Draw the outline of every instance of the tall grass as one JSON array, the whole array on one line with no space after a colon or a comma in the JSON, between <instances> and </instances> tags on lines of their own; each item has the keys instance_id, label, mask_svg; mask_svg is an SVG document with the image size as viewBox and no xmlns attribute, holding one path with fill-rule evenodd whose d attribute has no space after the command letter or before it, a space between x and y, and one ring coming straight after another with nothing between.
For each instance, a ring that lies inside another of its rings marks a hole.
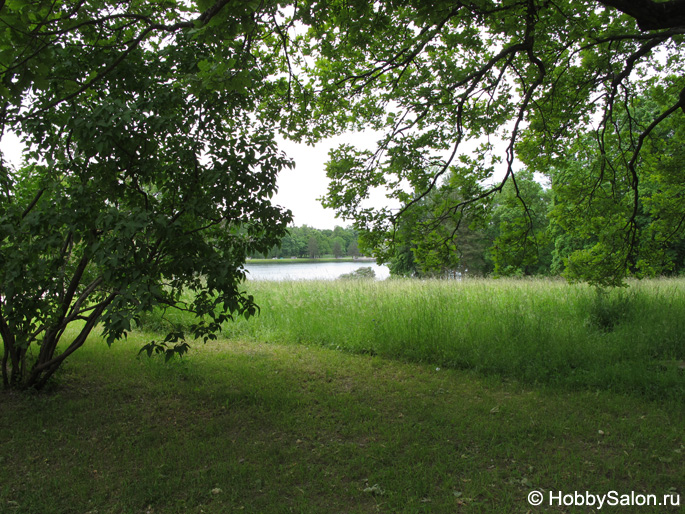
<instances>
[{"instance_id":1,"label":"tall grass","mask_svg":"<svg viewBox=\"0 0 685 514\"><path fill-rule=\"evenodd\" d=\"M526 382L574 388L610 390L660 398L667 397L680 400L685 396L685 371L681 367L685 354L685 280L666 279L634 283L626 290L599 292L587 286L548 280L504 280L420 281L414 280L313 282L251 282L245 285L261 307L260 317L225 325L226 337L267 342L301 343L432 364L438 367L463 368L517 379Z\"/></svg>"}]
</instances>

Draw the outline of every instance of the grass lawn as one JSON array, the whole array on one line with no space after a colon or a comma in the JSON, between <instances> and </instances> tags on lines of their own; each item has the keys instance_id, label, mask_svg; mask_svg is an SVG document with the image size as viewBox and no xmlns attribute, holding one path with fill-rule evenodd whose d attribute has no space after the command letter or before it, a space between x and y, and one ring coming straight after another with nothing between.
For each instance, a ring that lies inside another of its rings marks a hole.
<instances>
[{"instance_id":1,"label":"grass lawn","mask_svg":"<svg viewBox=\"0 0 685 514\"><path fill-rule=\"evenodd\" d=\"M65 513L319 513L592 512L587 507L551 506L531 507L526 498L532 490L548 491L636 494L680 494L681 510L685 497L685 406L680 402L602 391L572 390L421 364L306 345L225 341L196 346L185 359L165 365L160 359L135 358L145 340L139 333L109 348L95 337L70 359L50 391L35 395L0 392L0 512L36 514ZM683 512L676 507L604 507L601 512Z\"/></svg>"}]
</instances>

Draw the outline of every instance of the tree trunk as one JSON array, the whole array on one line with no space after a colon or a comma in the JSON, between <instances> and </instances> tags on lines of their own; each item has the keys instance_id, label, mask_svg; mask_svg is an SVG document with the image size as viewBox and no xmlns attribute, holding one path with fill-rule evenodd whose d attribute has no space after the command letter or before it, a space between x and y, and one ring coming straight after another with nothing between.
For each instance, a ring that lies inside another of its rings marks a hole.
<instances>
[{"instance_id":1,"label":"tree trunk","mask_svg":"<svg viewBox=\"0 0 685 514\"><path fill-rule=\"evenodd\" d=\"M634 18L642 31L685 27L685 0L672 0L664 2L655 2L651 0L597 0L602 4L616 9Z\"/></svg>"}]
</instances>

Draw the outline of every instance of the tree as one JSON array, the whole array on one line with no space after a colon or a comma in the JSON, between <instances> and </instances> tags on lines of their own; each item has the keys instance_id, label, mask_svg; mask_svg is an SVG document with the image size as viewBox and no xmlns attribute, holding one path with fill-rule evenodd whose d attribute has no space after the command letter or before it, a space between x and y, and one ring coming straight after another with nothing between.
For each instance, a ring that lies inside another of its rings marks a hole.
<instances>
[{"instance_id":1,"label":"tree","mask_svg":"<svg viewBox=\"0 0 685 514\"><path fill-rule=\"evenodd\" d=\"M309 243L311 236L316 240L317 250L316 255L324 255L332 252L336 257L342 256L347 248L348 242L356 241L356 234L353 230L336 226L334 230L325 229L321 230L304 225L300 227L290 227L287 234L282 238L278 245L271 249L267 256L274 257L306 257L309 253ZM249 256L262 258L266 255L254 253Z\"/></svg>"},{"instance_id":2,"label":"tree","mask_svg":"<svg viewBox=\"0 0 685 514\"><path fill-rule=\"evenodd\" d=\"M358 249L358 244L356 241L352 241L348 246L347 251L347 255L352 257L356 259L360 256L359 247Z\"/></svg>"},{"instance_id":3,"label":"tree","mask_svg":"<svg viewBox=\"0 0 685 514\"><path fill-rule=\"evenodd\" d=\"M270 204L278 171L292 164L276 147L274 113L288 80L277 76L280 45L277 2L210 2L200 11L185 2L58 2L14 0L0 3L0 132L11 130L20 135L29 149L19 170L0 160L0 333L3 344L2 374L5 388L43 387L62 362L81 346L96 326L101 326L108 345L126 334L140 314L157 306L190 310L198 316L188 335L206 340L215 337L223 322L236 316L250 317L258 309L252 297L242 292L243 262L249 252L267 252L285 233L290 213ZM152 342L144 349L169 355L187 351L186 334L172 329L163 342ZM57 348L73 325L76 335ZM194 299L185 302L182 292L193 289Z\"/></svg>"},{"instance_id":4,"label":"tree","mask_svg":"<svg viewBox=\"0 0 685 514\"><path fill-rule=\"evenodd\" d=\"M402 218L393 239L396 244L387 248L391 253L385 257L389 262L392 275L426 277L442 277L468 273L475 275L484 274L488 265L485 258L491 241L486 233L491 208L472 204L453 210L444 208L448 205L460 204L458 199L469 195L474 185L473 180L465 180L459 174L453 173L440 185L435 187L427 195L416 194L423 197L416 201L412 201Z\"/></svg>"},{"instance_id":5,"label":"tree","mask_svg":"<svg viewBox=\"0 0 685 514\"><path fill-rule=\"evenodd\" d=\"M324 205L334 208L343 219L354 219L363 239L380 259L391 253L389 245L403 217L447 176L456 173L477 179L471 195L444 204L443 217L460 210L463 206L483 204L510 181L524 212L528 210L515 182L520 159L530 171L550 173L556 160L588 133L599 155L612 157L592 170L598 188L609 173L627 186L626 204L632 206L610 245L619 250L614 266L595 266L599 261L587 258L573 276L599 284L618 284L631 273L631 264L639 247L636 235L640 212L639 189L644 162L642 155L655 129L669 120L681 125L685 108L685 85L683 39L685 32L685 3L677 0L663 2L618 0L604 1L478 0L471 2L409 0L405 1L309 1L298 15L302 23L309 25L304 51L310 57L312 81L303 85L302 106L310 111L310 124L294 134L313 139L352 128L371 128L384 132L375 151L362 151L347 145L333 151L326 171L331 181ZM649 85L663 84L667 77L673 77L671 87L665 88L660 110L636 123L634 106ZM370 209L364 200L381 187L401 208ZM583 191L585 199L594 197L593 185Z\"/></svg>"},{"instance_id":6,"label":"tree","mask_svg":"<svg viewBox=\"0 0 685 514\"><path fill-rule=\"evenodd\" d=\"M345 251L350 243L357 238L356 234L353 229L349 228L344 228L340 226L335 226L333 232L334 238L339 238L343 251Z\"/></svg>"},{"instance_id":7,"label":"tree","mask_svg":"<svg viewBox=\"0 0 685 514\"><path fill-rule=\"evenodd\" d=\"M334 255L336 258L340 258L343 254L343 243L341 238L336 238L333 243L332 247L332 251Z\"/></svg>"},{"instance_id":8,"label":"tree","mask_svg":"<svg viewBox=\"0 0 685 514\"><path fill-rule=\"evenodd\" d=\"M313 235L309 237L307 249L309 258L314 259L320 256L319 244L316 236Z\"/></svg>"},{"instance_id":9,"label":"tree","mask_svg":"<svg viewBox=\"0 0 685 514\"><path fill-rule=\"evenodd\" d=\"M545 275L550 273L552 257L552 242L548 228L549 223L548 214L550 206L551 190L545 190L534 178L532 173L525 171L517 172L516 183L517 191L512 183L506 183L501 194L494 199L495 205L493 209L492 223L497 229L491 252L494 263L494 272L498 275Z\"/></svg>"},{"instance_id":10,"label":"tree","mask_svg":"<svg viewBox=\"0 0 685 514\"><path fill-rule=\"evenodd\" d=\"M326 236L324 231L317 233L317 240L319 248L319 255L332 255L332 243L331 238Z\"/></svg>"},{"instance_id":11,"label":"tree","mask_svg":"<svg viewBox=\"0 0 685 514\"><path fill-rule=\"evenodd\" d=\"M685 132L676 118L666 119L651 131L640 153L639 186L636 194L628 181L613 172L621 158L620 147L630 143L629 127L633 124L644 125L665 109L663 103L670 96L668 89L674 86L672 79L667 78L657 87L649 87L633 103L628 113L618 115L613 129L605 138L613 144L606 146L603 153L592 144L593 133L580 134L576 143L570 146L565 157L556 159L551 173L554 206L551 212L552 225L556 244L555 256L556 266L571 278L576 278L592 270L600 276L612 276L624 268L634 276L650 276L678 272L682 267L682 245L685 232L682 198L685 194L685 176L683 172L683 152ZM634 218L634 226L626 239L625 228ZM589 190L594 191L590 198L585 192Z\"/></svg>"}]
</instances>

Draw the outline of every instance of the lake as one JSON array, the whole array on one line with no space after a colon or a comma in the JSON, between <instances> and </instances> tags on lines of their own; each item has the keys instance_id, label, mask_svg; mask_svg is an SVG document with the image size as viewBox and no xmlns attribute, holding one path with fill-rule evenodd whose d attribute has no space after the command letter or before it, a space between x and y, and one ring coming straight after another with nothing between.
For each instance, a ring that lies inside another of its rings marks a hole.
<instances>
[{"instance_id":1,"label":"lake","mask_svg":"<svg viewBox=\"0 0 685 514\"><path fill-rule=\"evenodd\" d=\"M390 274L388 267L384 265L378 265L373 261L315 262L305 262L299 263L283 262L275 261L267 263L252 263L248 261L245 265L250 280L270 280L274 281L289 280L333 280L339 278L343 274L351 273L361 267L371 267L376 275L376 279L380 280L388 278Z\"/></svg>"}]
</instances>

